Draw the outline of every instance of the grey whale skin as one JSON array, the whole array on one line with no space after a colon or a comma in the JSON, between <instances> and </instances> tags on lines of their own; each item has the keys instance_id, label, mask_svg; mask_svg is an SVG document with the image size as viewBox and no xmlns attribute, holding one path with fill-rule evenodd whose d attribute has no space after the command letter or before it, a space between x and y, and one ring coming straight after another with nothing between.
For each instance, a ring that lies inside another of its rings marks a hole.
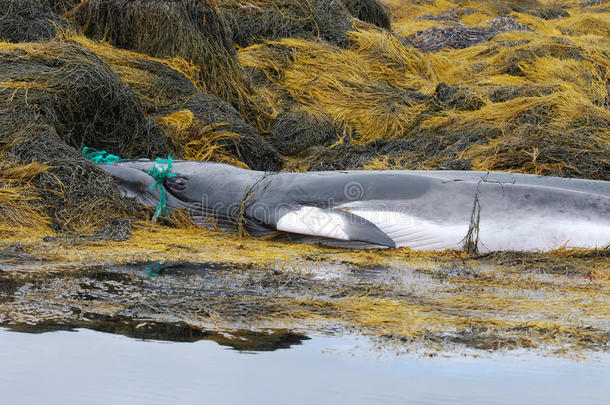
<instances>
[{"instance_id":1,"label":"grey whale skin","mask_svg":"<svg viewBox=\"0 0 610 405\"><path fill-rule=\"evenodd\" d=\"M164 181L168 209L188 208L196 222L230 231L242 227L254 237L275 235L279 238L353 248L384 247L406 247L423 250L463 249L468 234L479 251L513 250L520 251L547 251L563 247L604 248L610 241L610 182L494 172L429 171L348 171L289 173L270 173L243 169L219 163L183 161L174 161L172 172L177 175ZM155 161L140 159L119 162L113 166L100 166L118 182L122 194L148 206L157 205L161 196L158 188L149 189L155 181L148 173L153 167Z\"/></svg>"}]
</instances>

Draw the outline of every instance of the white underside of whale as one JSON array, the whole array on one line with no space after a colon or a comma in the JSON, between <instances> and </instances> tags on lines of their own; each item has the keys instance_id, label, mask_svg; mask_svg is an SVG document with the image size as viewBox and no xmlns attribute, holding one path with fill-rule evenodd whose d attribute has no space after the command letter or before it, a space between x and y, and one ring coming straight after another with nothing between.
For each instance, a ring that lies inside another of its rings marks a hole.
<instances>
[{"instance_id":1,"label":"white underside of whale","mask_svg":"<svg viewBox=\"0 0 610 405\"><path fill-rule=\"evenodd\" d=\"M542 216L529 216L525 218L516 218L509 222L482 217L479 222L478 251L548 251L565 247L602 248L610 243L610 224L593 223L580 219L554 218ZM400 213L357 210L351 210L352 213L363 217L372 222L395 241L397 247L407 247L419 250L459 249L463 247L466 236L469 230L469 223L457 224L441 224L423 220Z\"/></svg>"},{"instance_id":2,"label":"white underside of whale","mask_svg":"<svg viewBox=\"0 0 610 405\"><path fill-rule=\"evenodd\" d=\"M593 223L584 219L554 218L542 215L536 215L504 221L482 216L478 228L478 250L482 252L489 251L547 251L562 248L601 248L608 245L610 234L610 223ZM394 241L397 247L406 247L417 250L460 249L464 247L465 239L469 231L470 223L469 218L462 223L439 223L398 212L370 210L341 207L353 214L370 221ZM277 223L277 229L281 231L346 241L351 241L346 218L315 207L304 207L283 215Z\"/></svg>"},{"instance_id":3,"label":"white underside of whale","mask_svg":"<svg viewBox=\"0 0 610 405\"><path fill-rule=\"evenodd\" d=\"M314 207L305 206L297 210L288 212L280 218L276 225L276 230L304 235L316 236L342 240L350 240L348 233L346 232L348 224L344 218L331 212Z\"/></svg>"}]
</instances>

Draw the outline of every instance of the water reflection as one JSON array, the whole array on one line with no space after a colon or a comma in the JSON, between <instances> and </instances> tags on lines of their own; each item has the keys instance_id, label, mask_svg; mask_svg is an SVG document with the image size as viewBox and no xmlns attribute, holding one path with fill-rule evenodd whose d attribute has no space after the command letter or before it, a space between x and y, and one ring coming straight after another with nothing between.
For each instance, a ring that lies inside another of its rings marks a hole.
<instances>
[{"instance_id":1,"label":"water reflection","mask_svg":"<svg viewBox=\"0 0 610 405\"><path fill-rule=\"evenodd\" d=\"M43 404L142 404L193 403L216 404L408 404L508 404L525 403L548 404L606 404L609 393L610 359L607 355L599 362L584 363L567 360L542 358L530 355L514 356L494 355L489 358L443 358L425 359L387 354L379 356L364 339L347 336L340 338L318 336L288 350L261 352L254 356L223 348L215 343L203 340L192 343L171 343L139 340L87 330L38 334L15 333L0 329L0 386L3 404Z\"/></svg>"},{"instance_id":2,"label":"water reflection","mask_svg":"<svg viewBox=\"0 0 610 405\"><path fill-rule=\"evenodd\" d=\"M305 340L309 340L307 336L286 330L255 331L249 330L238 330L227 332L203 331L182 323L137 322L127 318L107 317L97 317L97 319L88 319L86 323L88 329L107 333L120 335L141 340L149 340L190 343L206 339L239 351L271 351L290 348L294 345L300 345ZM37 334L58 331L76 331L76 325L42 322L35 325L17 325L8 327L10 331Z\"/></svg>"}]
</instances>

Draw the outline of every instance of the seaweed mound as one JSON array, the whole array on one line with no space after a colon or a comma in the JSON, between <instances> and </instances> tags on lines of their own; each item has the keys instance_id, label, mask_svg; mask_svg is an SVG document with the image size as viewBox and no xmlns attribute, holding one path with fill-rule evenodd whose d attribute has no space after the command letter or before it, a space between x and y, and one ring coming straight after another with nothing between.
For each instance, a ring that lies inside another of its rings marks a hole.
<instances>
[{"instance_id":1,"label":"seaweed mound","mask_svg":"<svg viewBox=\"0 0 610 405\"><path fill-rule=\"evenodd\" d=\"M296 0L255 0L251 1L235 0L220 0L218 3L233 30L233 42L242 47L268 40L275 40L288 37L312 40L322 40L336 45L347 46L347 32L353 28L352 16L339 1L317 0L306 1Z\"/></svg>"},{"instance_id":2,"label":"seaweed mound","mask_svg":"<svg viewBox=\"0 0 610 405\"><path fill-rule=\"evenodd\" d=\"M204 92L213 94L232 104L243 112L245 108L247 91L241 81L231 31L222 15L212 0L84 0L67 14L76 25L81 26L86 37L107 41L116 47L135 51L159 58L181 57L198 67L195 78Z\"/></svg>"},{"instance_id":3,"label":"seaweed mound","mask_svg":"<svg viewBox=\"0 0 610 405\"><path fill-rule=\"evenodd\" d=\"M38 198L37 190L31 183L33 179L41 173L47 170L47 166L35 163L25 165L12 162L2 155L0 162L0 234L4 234L5 228L13 229L17 227L24 227L33 231L47 228L49 222L49 218L41 207L37 207L33 204Z\"/></svg>"},{"instance_id":4,"label":"seaweed mound","mask_svg":"<svg viewBox=\"0 0 610 405\"><path fill-rule=\"evenodd\" d=\"M43 43L5 44L0 47L0 95L4 108L16 114L21 114L25 111L34 111L54 127L63 141L75 148L86 146L109 149L128 156L147 156L166 152L163 146L164 139L146 119L141 101L110 67L94 53L75 43L60 41L50 41Z\"/></svg>"},{"instance_id":5,"label":"seaweed mound","mask_svg":"<svg viewBox=\"0 0 610 405\"><path fill-rule=\"evenodd\" d=\"M280 112L272 122L270 131L273 135L273 144L279 152L285 155L296 155L304 151L313 146L323 146L338 138L337 130L331 118L322 111L309 111L303 108L296 107L291 110Z\"/></svg>"},{"instance_id":6,"label":"seaweed mound","mask_svg":"<svg viewBox=\"0 0 610 405\"><path fill-rule=\"evenodd\" d=\"M448 47L456 49L466 48L489 40L499 33L510 31L523 30L528 30L527 26L516 21L511 17L499 17L492 20L488 27L466 27L462 26L448 27L436 27L414 33L405 39L407 43L423 51L435 51Z\"/></svg>"},{"instance_id":7,"label":"seaweed mound","mask_svg":"<svg viewBox=\"0 0 610 405\"><path fill-rule=\"evenodd\" d=\"M391 21L388 12L378 0L341 0L350 13L361 20L375 25L381 28L390 29Z\"/></svg>"},{"instance_id":8,"label":"seaweed mound","mask_svg":"<svg viewBox=\"0 0 610 405\"><path fill-rule=\"evenodd\" d=\"M555 4L545 4L537 0L513 0L511 1L490 1L491 9L499 15L507 15L512 12L526 13L533 16L548 20L569 16L569 14L561 5Z\"/></svg>"},{"instance_id":9,"label":"seaweed mound","mask_svg":"<svg viewBox=\"0 0 610 405\"><path fill-rule=\"evenodd\" d=\"M267 100L267 111L287 111L301 108L318 109L327 115L340 131L342 143L327 147L285 149L283 153L298 154L297 162L289 158L291 166L313 170L358 168L381 169L419 169L498 170L608 180L610 176L609 101L607 43L603 38L603 25L597 25L601 37L561 35L559 29L549 31L548 23L525 15L518 18L529 23L530 29L500 32L488 40L458 49L450 47L431 53L421 53L415 48L404 44L392 34L371 30L349 32L350 49L343 49L326 44L293 39L264 43L240 50L239 57L260 100ZM561 27L575 27L577 16L561 22ZM509 18L520 26L522 22Z\"/></svg>"},{"instance_id":10,"label":"seaweed mound","mask_svg":"<svg viewBox=\"0 0 610 405\"><path fill-rule=\"evenodd\" d=\"M215 160L257 170L272 171L278 171L283 167L284 163L282 158L266 139L247 123L235 108L214 96L202 93L196 93L182 106L182 110L171 113L158 119L170 135L173 142L173 147L179 156L192 160Z\"/></svg>"},{"instance_id":11,"label":"seaweed mound","mask_svg":"<svg viewBox=\"0 0 610 405\"><path fill-rule=\"evenodd\" d=\"M38 200L37 207L48 217L52 229L59 232L88 231L101 228L117 218L136 218L143 217L135 203L122 197L118 188L112 177L87 160L75 149L67 145L54 133L53 128L40 122L28 128L31 138L8 149L6 153L9 158L22 164L30 164L36 162L45 162L49 169L37 175L32 181Z\"/></svg>"},{"instance_id":12,"label":"seaweed mound","mask_svg":"<svg viewBox=\"0 0 610 405\"><path fill-rule=\"evenodd\" d=\"M276 87L286 96L276 100L269 97L269 110L283 110L287 103L299 104L309 110L318 109L330 116L336 127L359 143L368 143L380 137L393 138L400 137L414 129L425 112L426 106L423 102L430 98L425 94L435 90L436 75L432 67L421 54L412 48L404 47L396 37L389 33L374 31L356 31L350 33L351 48L346 50L325 44L293 39L288 39L260 45L255 45L240 51L240 61L247 69L258 92L266 90L277 95Z\"/></svg>"},{"instance_id":13,"label":"seaweed mound","mask_svg":"<svg viewBox=\"0 0 610 405\"><path fill-rule=\"evenodd\" d=\"M244 164L252 169L274 171L280 170L283 166L283 160L260 133L245 121L244 117L231 105L215 96L203 93L195 83L196 67L180 58L164 59L152 58L145 55L114 48L106 44L91 41L81 36L67 35L67 38L80 44L102 58L121 79L143 102L146 115L161 124L161 129L168 135L167 143L174 155L184 159L205 160L216 158L226 162L240 165Z\"/></svg>"},{"instance_id":14,"label":"seaweed mound","mask_svg":"<svg viewBox=\"0 0 610 405\"><path fill-rule=\"evenodd\" d=\"M53 38L56 34L56 27L68 27L68 22L63 18L59 16L46 4L38 0L0 0L0 40L16 43L21 42L41 41Z\"/></svg>"},{"instance_id":15,"label":"seaweed mound","mask_svg":"<svg viewBox=\"0 0 610 405\"><path fill-rule=\"evenodd\" d=\"M59 14L63 14L69 11L77 5L81 0L36 0L41 3L45 4L51 8L54 11Z\"/></svg>"},{"instance_id":16,"label":"seaweed mound","mask_svg":"<svg viewBox=\"0 0 610 405\"><path fill-rule=\"evenodd\" d=\"M459 132L445 131L435 134L422 134L422 136L414 136L409 140L389 140L379 139L367 145L362 145L343 143L330 148L318 148L310 151L314 157L310 159L315 163L308 169L313 171L336 170L344 170L348 168L362 168L374 170L410 168L424 169L455 170L472 170L472 164L469 160L461 157L462 152L474 143L484 141L484 130L493 130L493 128L486 128L477 133L471 134ZM433 166L430 162L434 162Z\"/></svg>"},{"instance_id":17,"label":"seaweed mound","mask_svg":"<svg viewBox=\"0 0 610 405\"><path fill-rule=\"evenodd\" d=\"M108 44L88 39L83 36L68 32L61 36L65 40L76 43L94 53L108 64L111 70L118 75L123 83L127 84L132 91L138 96L144 105L146 114L154 117L172 112L181 107L195 94L200 91L196 78L199 68L179 57L171 58L156 58L143 54L115 48Z\"/></svg>"},{"instance_id":18,"label":"seaweed mound","mask_svg":"<svg viewBox=\"0 0 610 405\"><path fill-rule=\"evenodd\" d=\"M110 178L81 156L79 150L84 145L110 149L127 157L148 156L166 153L165 136L152 121L145 117L143 105L137 97L104 62L93 53L74 43L55 40L43 43L1 44L0 49L0 144L8 156L18 163L45 162L52 168L36 177L35 184L42 192L41 196L56 229L73 229L98 223L105 218L134 214L133 206L120 197L117 187Z\"/></svg>"}]
</instances>

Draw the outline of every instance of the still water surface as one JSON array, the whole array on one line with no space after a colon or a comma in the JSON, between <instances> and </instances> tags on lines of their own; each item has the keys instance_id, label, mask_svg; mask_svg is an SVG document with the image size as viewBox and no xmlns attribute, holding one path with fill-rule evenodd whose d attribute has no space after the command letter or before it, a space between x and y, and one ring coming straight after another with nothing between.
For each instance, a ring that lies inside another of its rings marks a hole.
<instances>
[{"instance_id":1,"label":"still water surface","mask_svg":"<svg viewBox=\"0 0 610 405\"><path fill-rule=\"evenodd\" d=\"M218 404L526 404L610 404L610 356L605 355L594 361L581 362L569 360L544 358L531 355L494 355L487 358L415 358L410 356L380 355L362 338L317 336L291 348L269 352L239 352L205 340L189 343L175 343L136 340L126 337L87 330L53 332L41 334L26 334L0 329L0 403L5 404Z\"/></svg>"}]
</instances>

